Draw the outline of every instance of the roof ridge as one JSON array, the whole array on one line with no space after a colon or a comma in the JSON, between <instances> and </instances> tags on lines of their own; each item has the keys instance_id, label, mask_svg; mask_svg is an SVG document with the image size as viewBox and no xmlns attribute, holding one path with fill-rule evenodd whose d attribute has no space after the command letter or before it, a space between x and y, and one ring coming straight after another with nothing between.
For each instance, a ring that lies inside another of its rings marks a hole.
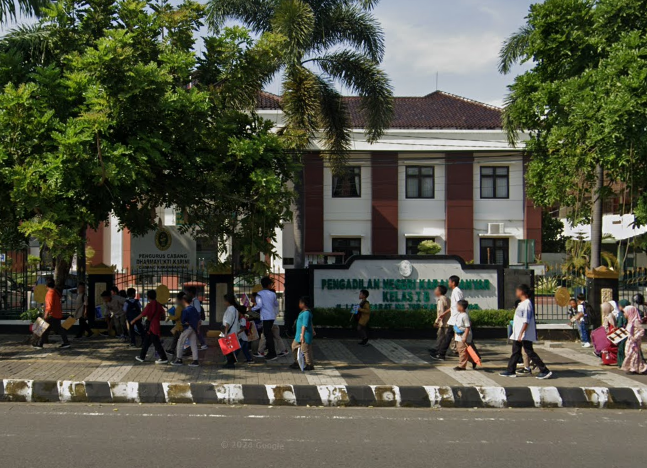
<instances>
[{"instance_id":1,"label":"roof ridge","mask_svg":"<svg viewBox=\"0 0 647 468\"><path fill-rule=\"evenodd\" d=\"M501 107L486 103L473 99L440 90L437 90L423 97L429 97L435 94L441 94L453 98L464 101L468 103L479 105L491 109L500 111L504 109Z\"/></svg>"}]
</instances>

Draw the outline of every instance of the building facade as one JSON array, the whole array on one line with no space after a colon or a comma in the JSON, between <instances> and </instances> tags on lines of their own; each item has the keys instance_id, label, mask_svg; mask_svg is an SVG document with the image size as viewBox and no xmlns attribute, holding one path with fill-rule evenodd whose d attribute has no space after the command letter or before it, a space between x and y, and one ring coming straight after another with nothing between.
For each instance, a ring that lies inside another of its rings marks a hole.
<instances>
[{"instance_id":1,"label":"building facade","mask_svg":"<svg viewBox=\"0 0 647 468\"><path fill-rule=\"evenodd\" d=\"M509 145L501 123L501 109L442 92L436 92L423 97L395 98L395 114L391 127L377 144L367 144L363 132L364 119L356 98L347 98L353 123L353 149L344 174L333 174L319 151L315 149L304 158L305 196L305 249L308 263L340 262L354 254L371 255L417 254L421 241L432 240L441 245L441 254L458 255L468 262L510 265L525 263L532 263L541 250L541 212L525 197L523 147L514 148ZM284 268L293 265L294 247L293 226L287 225L283 231L283 243L280 247ZM264 108L259 111L280 125L280 97L268 95L261 102Z\"/></svg>"},{"instance_id":2,"label":"building facade","mask_svg":"<svg viewBox=\"0 0 647 468\"><path fill-rule=\"evenodd\" d=\"M541 252L541 212L525 197L523 147L511 147L502 128L502 109L439 91L423 97L395 97L395 115L391 126L379 142L369 145L364 136L365 121L358 98L345 98L353 124L352 149L347 168L343 174L333 174L322 156L324 152L316 143L304 157L305 197L305 250L308 263L342 262L353 254L374 255L417 254L419 243L431 239L441 246L441 254L458 255L468 262L510 265L525 263L519 250L528 251L528 263ZM88 235L88 241L95 251L93 262L115 265L120 269L133 268L130 233L118 230L116 219ZM294 265L294 228L289 222L277 235L277 250L281 258L271 265L273 271L280 272ZM283 122L280 96L264 93L260 96L258 113L280 127ZM215 247L202 239L195 248L195 265L202 265L215 251ZM165 226L175 226L176 217L172 209L163 209L158 215ZM525 240L535 243L527 248Z\"/></svg>"}]
</instances>

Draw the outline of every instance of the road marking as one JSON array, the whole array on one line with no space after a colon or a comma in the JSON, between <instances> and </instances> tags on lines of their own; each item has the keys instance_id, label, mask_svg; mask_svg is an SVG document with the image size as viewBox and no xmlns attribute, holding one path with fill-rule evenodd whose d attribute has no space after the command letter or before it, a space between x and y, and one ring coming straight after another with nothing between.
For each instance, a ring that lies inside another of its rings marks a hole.
<instances>
[{"instance_id":1,"label":"road marking","mask_svg":"<svg viewBox=\"0 0 647 468\"><path fill-rule=\"evenodd\" d=\"M535 404L535 407L539 408L552 406L555 407L562 407L562 399L557 388L555 387L529 387Z\"/></svg>"},{"instance_id":2,"label":"road marking","mask_svg":"<svg viewBox=\"0 0 647 468\"><path fill-rule=\"evenodd\" d=\"M270 406L276 403L281 403L296 406L297 403L295 394L294 389L292 385L267 385L265 386Z\"/></svg>"},{"instance_id":3,"label":"road marking","mask_svg":"<svg viewBox=\"0 0 647 468\"><path fill-rule=\"evenodd\" d=\"M489 387L502 387L500 384L484 375L481 371L473 371L468 370L464 371L456 371L450 367L440 366L436 368L464 386Z\"/></svg>"},{"instance_id":4,"label":"road marking","mask_svg":"<svg viewBox=\"0 0 647 468\"><path fill-rule=\"evenodd\" d=\"M100 381L104 381L117 382L123 379L133 367L132 365L116 365L113 363L106 363L101 365L83 380L87 382Z\"/></svg>"},{"instance_id":5,"label":"road marking","mask_svg":"<svg viewBox=\"0 0 647 468\"><path fill-rule=\"evenodd\" d=\"M321 350L329 361L335 363L339 363L345 365L363 365L363 362L356 357L345 345L338 341L332 341L320 340L316 342L316 346Z\"/></svg>"},{"instance_id":6,"label":"road marking","mask_svg":"<svg viewBox=\"0 0 647 468\"><path fill-rule=\"evenodd\" d=\"M423 363L431 368L430 364L407 350L403 347L390 340L384 340L382 339L371 342L374 347L392 361L402 365L411 364L419 364ZM439 370L464 386L493 387L502 387L497 382L485 376L482 372L476 371L455 371L452 367L438 366L433 368ZM496 399L501 398L497 396Z\"/></svg>"},{"instance_id":7,"label":"road marking","mask_svg":"<svg viewBox=\"0 0 647 468\"><path fill-rule=\"evenodd\" d=\"M647 388L647 385L627 377L606 370L602 370L600 359L592 355L586 354L575 350L564 348L553 348L541 347L543 350L586 365L595 368L590 370L582 369L577 371L584 373L589 377L598 380L611 387L624 388Z\"/></svg>"}]
</instances>

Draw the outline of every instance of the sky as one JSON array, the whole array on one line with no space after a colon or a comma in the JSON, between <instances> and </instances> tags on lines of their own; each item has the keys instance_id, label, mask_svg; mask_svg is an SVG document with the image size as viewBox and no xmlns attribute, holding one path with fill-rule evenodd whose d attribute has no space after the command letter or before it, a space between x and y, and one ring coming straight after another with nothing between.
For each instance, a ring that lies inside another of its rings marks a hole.
<instances>
[{"instance_id":1,"label":"sky","mask_svg":"<svg viewBox=\"0 0 647 468\"><path fill-rule=\"evenodd\" d=\"M383 67L391 78L396 96L423 96L436 90L438 77L438 89L465 97L495 105L501 106L507 93L507 88L521 68L513 69L513 73L506 76L499 74L497 66L500 47L505 39L523 25L530 5L541 0L381 0L374 12L385 32L386 52ZM276 80L267 87L269 92L280 93L280 83ZM4 29L9 29L14 25L7 25ZM176 4L182 0L171 0ZM18 22L31 21L22 19Z\"/></svg>"},{"instance_id":2,"label":"sky","mask_svg":"<svg viewBox=\"0 0 647 468\"><path fill-rule=\"evenodd\" d=\"M507 92L507 86L513 81L515 73L522 72L521 68L515 69L512 74L505 76L498 73L498 54L503 40L523 25L530 5L538 2L529 0L381 0L374 12L385 30L386 42L386 53L383 66L393 82L396 96L423 96L436 90L436 77L438 73L438 89L465 97L496 105L501 105Z\"/></svg>"}]
</instances>

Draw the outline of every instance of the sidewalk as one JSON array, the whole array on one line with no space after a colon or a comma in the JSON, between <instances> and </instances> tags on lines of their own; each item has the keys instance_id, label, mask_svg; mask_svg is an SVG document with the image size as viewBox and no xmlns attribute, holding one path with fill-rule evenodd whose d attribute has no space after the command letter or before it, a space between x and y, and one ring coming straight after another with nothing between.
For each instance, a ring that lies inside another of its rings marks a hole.
<instances>
[{"instance_id":1,"label":"sidewalk","mask_svg":"<svg viewBox=\"0 0 647 468\"><path fill-rule=\"evenodd\" d=\"M527 375L513 379L501 377L497 373L504 368L511 349L505 341L478 342L484 361L483 370L460 372L453 371L458 359L453 358L441 363L432 362L427 351L432 342L420 340L375 340L367 347L360 347L355 341L322 339L315 341L314 350L316 371L303 373L287 369L292 360L288 355L270 363L258 358L255 364L241 364L234 370L222 369L223 357L212 338L209 350L200 352L201 367L195 368L134 362L138 351L115 339L100 337L73 341L70 350L57 350L58 340L41 350L31 349L24 336L9 335L0 337L0 400L55 401L120 401L199 402L339 405L344 404L371 405L446 406L568 406L647 407L647 376L627 376L616 368L603 367L591 352L574 343L542 342L537 347L538 352L554 374L553 380L538 380Z\"/></svg>"}]
</instances>

